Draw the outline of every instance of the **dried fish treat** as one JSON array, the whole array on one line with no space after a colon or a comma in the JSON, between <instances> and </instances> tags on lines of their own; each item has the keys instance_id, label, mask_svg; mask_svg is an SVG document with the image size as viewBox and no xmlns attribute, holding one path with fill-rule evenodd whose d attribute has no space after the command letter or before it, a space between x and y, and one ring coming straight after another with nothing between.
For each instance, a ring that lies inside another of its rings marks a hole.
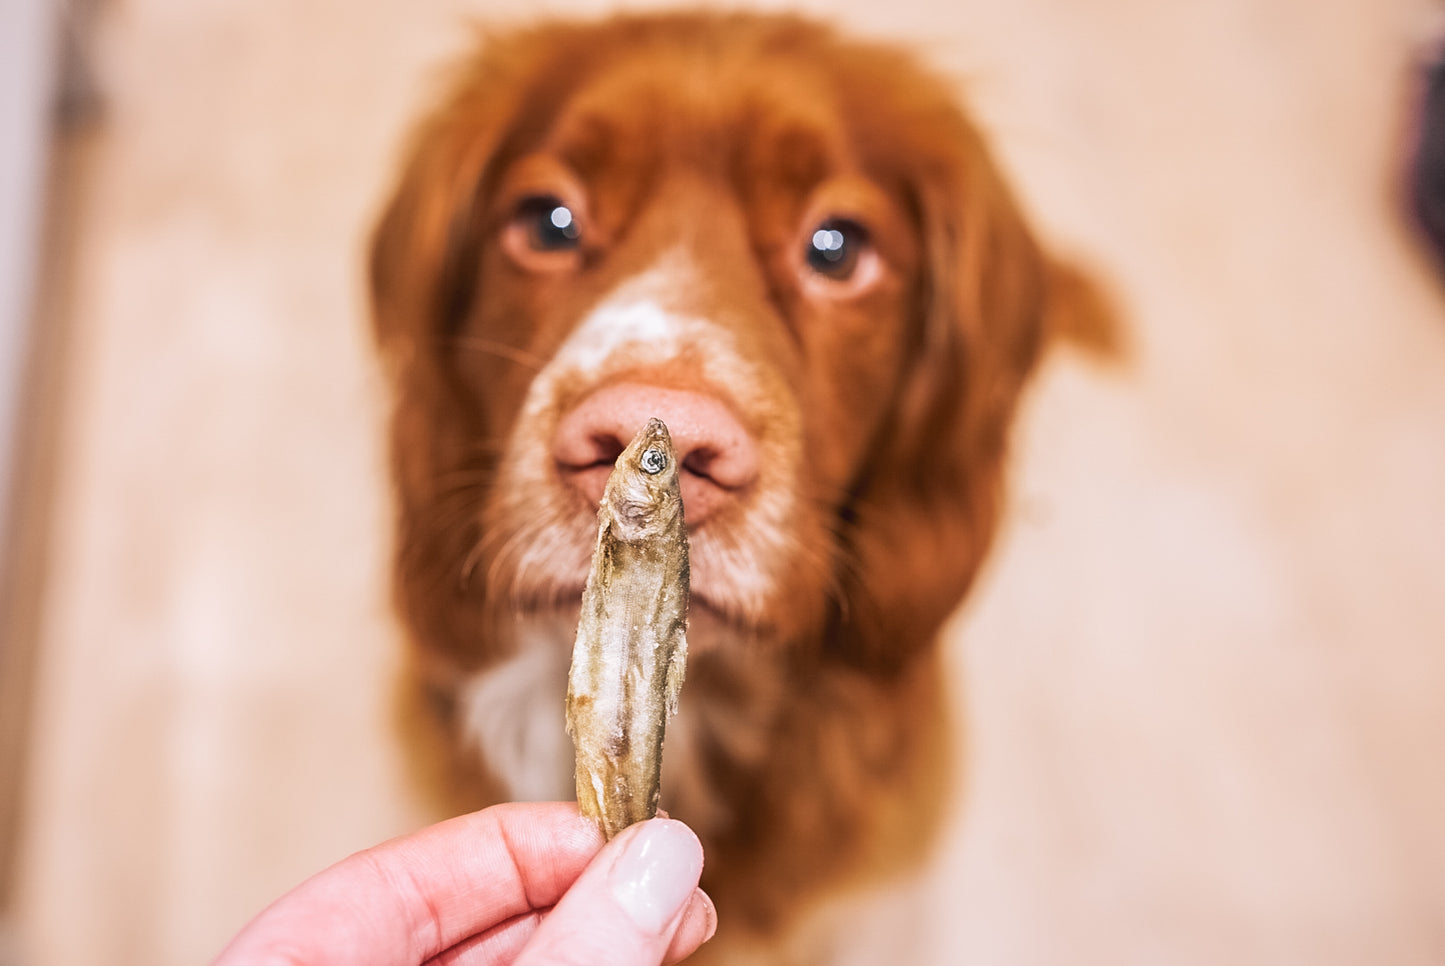
<instances>
[{"instance_id":1,"label":"dried fish treat","mask_svg":"<svg viewBox=\"0 0 1445 966\"><path fill-rule=\"evenodd\" d=\"M609 839L631 824L655 816L659 797L661 761L666 721L675 712L684 675L689 584L688 551L676 455L665 423L654 417L618 457L598 510L598 538L584 592L567 693L567 728L576 748L576 787L580 811L596 819Z\"/></svg>"}]
</instances>

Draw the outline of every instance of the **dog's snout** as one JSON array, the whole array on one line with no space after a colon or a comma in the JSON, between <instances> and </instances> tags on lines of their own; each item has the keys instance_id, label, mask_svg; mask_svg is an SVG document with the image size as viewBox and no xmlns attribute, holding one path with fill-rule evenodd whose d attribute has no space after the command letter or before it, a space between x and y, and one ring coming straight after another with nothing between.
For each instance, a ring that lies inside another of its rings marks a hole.
<instances>
[{"instance_id":1,"label":"dog's snout","mask_svg":"<svg viewBox=\"0 0 1445 966\"><path fill-rule=\"evenodd\" d=\"M758 452L754 439L722 400L704 393L632 383L618 383L592 392L560 420L552 442L552 454L565 482L594 505L599 503L615 460L640 427L654 415L666 422L682 467L681 489L686 522L693 529L737 497L758 477Z\"/></svg>"}]
</instances>

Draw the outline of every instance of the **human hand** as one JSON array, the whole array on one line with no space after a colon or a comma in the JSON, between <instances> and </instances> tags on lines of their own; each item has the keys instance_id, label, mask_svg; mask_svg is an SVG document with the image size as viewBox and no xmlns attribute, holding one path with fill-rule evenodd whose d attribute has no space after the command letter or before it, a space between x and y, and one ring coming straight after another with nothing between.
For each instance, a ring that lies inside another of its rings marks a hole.
<instances>
[{"instance_id":1,"label":"human hand","mask_svg":"<svg viewBox=\"0 0 1445 966\"><path fill-rule=\"evenodd\" d=\"M680 961L711 937L717 923L712 901L697 886L704 856L695 835L679 821L656 819L634 825L605 845L601 832L570 803L499 805L450 820L353 855L303 883L262 912L230 944L212 966L347 964L351 966L465 966L469 964L653 966Z\"/></svg>"}]
</instances>

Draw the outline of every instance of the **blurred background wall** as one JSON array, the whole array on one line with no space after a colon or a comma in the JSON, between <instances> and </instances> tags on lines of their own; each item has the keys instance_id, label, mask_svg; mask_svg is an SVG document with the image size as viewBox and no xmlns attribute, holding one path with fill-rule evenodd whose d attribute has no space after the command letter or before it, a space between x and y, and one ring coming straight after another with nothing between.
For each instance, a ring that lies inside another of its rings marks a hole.
<instances>
[{"instance_id":1,"label":"blurred background wall","mask_svg":"<svg viewBox=\"0 0 1445 966\"><path fill-rule=\"evenodd\" d=\"M0 616L0 786L0 910L8 909L19 829L20 781L26 746L34 630L15 612L21 595L33 596L33 583L19 578L22 565L30 578L40 566L35 544L44 539L36 527L22 531L19 515L22 497L20 481L24 435L21 427L38 418L26 402L27 390L35 386L30 360L39 348L33 336L44 205L56 83L60 74L59 11L49 0L6 0L0 37ZM0 963L8 956L12 938L5 919L0 917Z\"/></svg>"},{"instance_id":2,"label":"blurred background wall","mask_svg":"<svg viewBox=\"0 0 1445 966\"><path fill-rule=\"evenodd\" d=\"M1219 0L1206 4L1047 0L810 0L789 6L909 44L958 80L1047 236L1091 265L1116 293L1134 334L1131 363L1111 370L1062 353L1044 369L1021 422L1012 519L991 568L950 631L969 777L927 895L926 963L1436 963L1445 961L1445 298L1401 216L1400 180L1419 68L1443 22L1429 0ZM0 777L22 815L4 911L11 966L204 963L265 902L338 856L434 818L411 791L390 715L398 646L386 599L387 514L380 387L365 333L360 255L408 118L470 36L468 20L530 17L536 5L402 0L102 0L91 7L85 54L100 108L55 144L39 319L54 337L27 377L49 372L54 404L33 419L18 514L39 537L6 545L16 597L4 625L8 694L23 693L25 768ZM0 263L6 303L24 301L26 249ZM6 0L1 60L11 61L25 1ZM6 166L40 155L8 132L0 146ZM553 1L549 9L598 13L606 3ZM28 220L8 207L6 233Z\"/></svg>"}]
</instances>

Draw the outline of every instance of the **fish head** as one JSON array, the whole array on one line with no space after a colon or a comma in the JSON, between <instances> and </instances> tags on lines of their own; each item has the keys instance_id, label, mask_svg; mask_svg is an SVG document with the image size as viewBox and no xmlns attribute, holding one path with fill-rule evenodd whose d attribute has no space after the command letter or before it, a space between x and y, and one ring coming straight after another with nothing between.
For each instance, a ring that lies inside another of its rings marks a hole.
<instances>
[{"instance_id":1,"label":"fish head","mask_svg":"<svg viewBox=\"0 0 1445 966\"><path fill-rule=\"evenodd\" d=\"M680 468L668 429L661 419L651 418L618 457L604 496L604 512L611 512L618 537L631 541L646 539L661 534L678 522L682 514L680 486Z\"/></svg>"}]
</instances>

